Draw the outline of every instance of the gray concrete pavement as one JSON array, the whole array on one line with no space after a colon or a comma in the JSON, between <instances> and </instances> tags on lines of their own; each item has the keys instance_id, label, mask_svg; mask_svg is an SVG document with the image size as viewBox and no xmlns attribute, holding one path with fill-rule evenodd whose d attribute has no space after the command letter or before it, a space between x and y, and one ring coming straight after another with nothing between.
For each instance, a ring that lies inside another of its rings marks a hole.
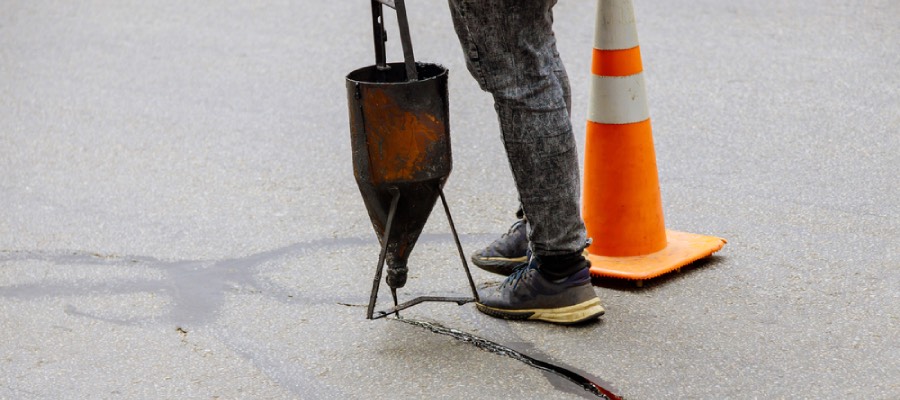
<instances>
[{"instance_id":1,"label":"gray concrete pavement","mask_svg":"<svg viewBox=\"0 0 900 400\"><path fill-rule=\"evenodd\" d=\"M585 393L560 377L398 321L363 319L378 246L352 177L344 81L346 72L372 62L367 2L83 2L39 0L0 3L0 204L0 399L110 398L581 398ZM704 0L635 3L668 228L726 237L730 243L714 258L640 287L608 281L597 282L608 311L600 323L571 328L494 320L469 305L419 305L405 315L466 331L596 378L629 399L900 398L900 187L897 172L900 167L900 4L890 1L761 1L745 3ZM454 171L445 190L467 252L506 230L516 201L490 100L467 75L444 1L409 1L413 39L417 57L450 67ZM466 285L444 215L435 212L410 261L412 278L400 296L464 292ZM575 115L586 115L594 2L562 1L556 8L557 38L573 84ZM499 280L475 270L478 283ZM399 59L399 44L393 39L388 52ZM576 133L585 131L581 117L574 119Z\"/></svg>"}]
</instances>

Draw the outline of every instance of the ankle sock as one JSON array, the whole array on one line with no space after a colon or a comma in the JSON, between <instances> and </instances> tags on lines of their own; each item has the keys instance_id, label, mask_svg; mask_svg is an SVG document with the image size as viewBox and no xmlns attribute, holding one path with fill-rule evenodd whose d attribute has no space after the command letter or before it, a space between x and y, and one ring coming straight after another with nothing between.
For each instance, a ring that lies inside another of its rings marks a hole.
<instances>
[{"instance_id":1,"label":"ankle sock","mask_svg":"<svg viewBox=\"0 0 900 400\"><path fill-rule=\"evenodd\" d=\"M539 271L547 279L557 283L563 280L585 268L590 268L590 262L584 258L582 252L577 252L563 255L547 256L538 256L539 266Z\"/></svg>"}]
</instances>

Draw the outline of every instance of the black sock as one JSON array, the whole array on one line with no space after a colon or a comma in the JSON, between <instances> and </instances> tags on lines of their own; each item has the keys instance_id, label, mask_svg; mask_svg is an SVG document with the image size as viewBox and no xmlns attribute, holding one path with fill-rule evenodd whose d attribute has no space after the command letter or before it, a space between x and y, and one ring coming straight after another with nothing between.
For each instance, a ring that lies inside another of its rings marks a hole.
<instances>
[{"instance_id":1,"label":"black sock","mask_svg":"<svg viewBox=\"0 0 900 400\"><path fill-rule=\"evenodd\" d=\"M554 281L566 278L579 271L590 266L590 262L583 257L582 251L563 255L545 256L538 256L539 266L539 271L549 280Z\"/></svg>"}]
</instances>

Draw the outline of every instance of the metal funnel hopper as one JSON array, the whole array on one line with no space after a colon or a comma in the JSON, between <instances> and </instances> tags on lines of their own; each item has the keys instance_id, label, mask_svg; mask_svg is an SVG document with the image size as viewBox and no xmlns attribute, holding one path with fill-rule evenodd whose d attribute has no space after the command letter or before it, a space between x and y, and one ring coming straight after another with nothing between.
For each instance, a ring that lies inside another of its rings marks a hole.
<instances>
[{"instance_id":1,"label":"metal funnel hopper","mask_svg":"<svg viewBox=\"0 0 900 400\"><path fill-rule=\"evenodd\" d=\"M405 57L405 63L385 63L381 2L373 1L373 19L376 35L376 64L352 71L346 78L350 121L352 157L356 181L382 249L376 271L367 317L372 319L384 262L388 265L386 281L394 296L395 308L378 315L384 316L422 301L453 301L461 304L474 299L468 298L420 298L410 304L397 305L396 289L404 286L407 280L408 258L438 198L442 199L472 291L476 293L442 190L452 168L449 131L449 113L447 83L448 70L440 65L414 62L410 44L403 0L389 2L397 8Z\"/></svg>"},{"instance_id":2,"label":"metal funnel hopper","mask_svg":"<svg viewBox=\"0 0 900 400\"><path fill-rule=\"evenodd\" d=\"M435 64L418 64L420 81L407 81L402 63L396 63L389 70L381 71L375 66L366 67L350 73L347 78L348 98L350 105L351 141L355 177L376 233L380 236L385 232L393 198L399 196L390 233L385 244L388 269L387 284L393 288L403 287L406 281L407 259L433 208L452 167L448 126L447 83L447 70Z\"/></svg>"}]
</instances>

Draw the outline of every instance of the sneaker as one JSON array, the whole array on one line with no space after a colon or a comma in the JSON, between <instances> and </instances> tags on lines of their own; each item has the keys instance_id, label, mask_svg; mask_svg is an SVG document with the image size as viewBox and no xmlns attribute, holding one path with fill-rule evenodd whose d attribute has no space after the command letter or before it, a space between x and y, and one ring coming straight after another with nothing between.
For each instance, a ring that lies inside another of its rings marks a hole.
<instances>
[{"instance_id":1,"label":"sneaker","mask_svg":"<svg viewBox=\"0 0 900 400\"><path fill-rule=\"evenodd\" d=\"M499 286L483 289L479 293L480 300L476 305L479 311L491 316L505 319L518 320L530 319L560 324L575 324L597 318L604 314L605 310L592 285L588 267L584 268L570 276L559 281L549 281L539 270L538 264L533 257L531 262L518 268Z\"/></svg>"},{"instance_id":2,"label":"sneaker","mask_svg":"<svg viewBox=\"0 0 900 400\"><path fill-rule=\"evenodd\" d=\"M527 226L525 219L519 219L509 228L508 232L485 248L472 254L471 259L474 264L485 271L507 276L511 274L516 268L526 264L528 260L526 254L528 249Z\"/></svg>"}]
</instances>

